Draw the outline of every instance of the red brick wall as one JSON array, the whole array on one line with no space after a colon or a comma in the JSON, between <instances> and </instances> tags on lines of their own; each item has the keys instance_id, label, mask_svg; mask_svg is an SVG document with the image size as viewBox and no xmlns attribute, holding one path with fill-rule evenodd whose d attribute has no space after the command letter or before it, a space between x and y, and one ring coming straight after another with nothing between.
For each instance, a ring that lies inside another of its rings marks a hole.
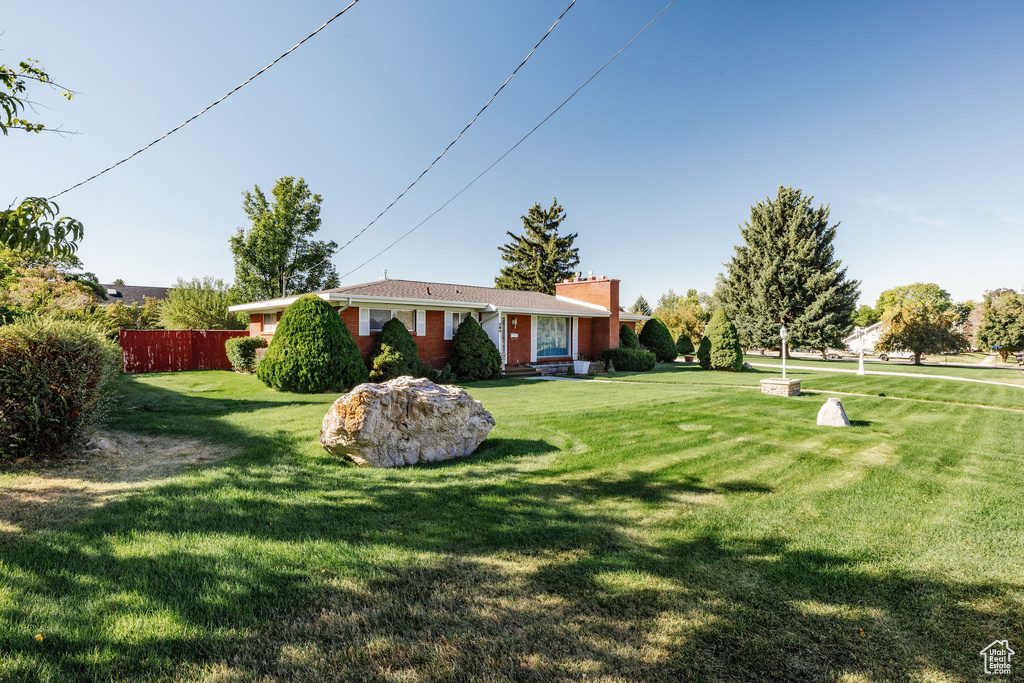
<instances>
[{"instance_id":1,"label":"red brick wall","mask_svg":"<svg viewBox=\"0 0 1024 683\"><path fill-rule=\"evenodd\" d=\"M507 315L506 341L508 353L508 366L526 365L531 362L531 315ZM519 338L512 339L511 334L516 333ZM513 320L516 320L516 325L513 325Z\"/></svg>"},{"instance_id":2,"label":"red brick wall","mask_svg":"<svg viewBox=\"0 0 1024 683\"><path fill-rule=\"evenodd\" d=\"M624 325L628 327L633 331L636 332L636 321L622 321L620 325Z\"/></svg>"},{"instance_id":3,"label":"red brick wall","mask_svg":"<svg viewBox=\"0 0 1024 683\"><path fill-rule=\"evenodd\" d=\"M556 295L583 302L598 305L608 309L611 314L608 318L592 318L591 331L591 353L596 354L608 348L617 348L619 328L619 280L603 278L592 278L576 281L569 281L556 284Z\"/></svg>"},{"instance_id":4,"label":"red brick wall","mask_svg":"<svg viewBox=\"0 0 1024 683\"><path fill-rule=\"evenodd\" d=\"M419 358L428 363L435 369L442 369L450 360L452 349L452 340L444 340L444 326L445 312L438 310L426 310L426 336L413 336L417 344Z\"/></svg>"},{"instance_id":5,"label":"red brick wall","mask_svg":"<svg viewBox=\"0 0 1024 683\"><path fill-rule=\"evenodd\" d=\"M590 356L597 355L593 350L592 335L592 319L588 318L578 318L578 353Z\"/></svg>"}]
</instances>

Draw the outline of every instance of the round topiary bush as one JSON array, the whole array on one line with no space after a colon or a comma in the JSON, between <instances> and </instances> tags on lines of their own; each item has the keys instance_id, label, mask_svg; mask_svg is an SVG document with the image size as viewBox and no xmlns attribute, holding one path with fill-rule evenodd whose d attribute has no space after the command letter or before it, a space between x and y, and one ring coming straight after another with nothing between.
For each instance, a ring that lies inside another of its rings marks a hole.
<instances>
[{"instance_id":1,"label":"round topiary bush","mask_svg":"<svg viewBox=\"0 0 1024 683\"><path fill-rule=\"evenodd\" d=\"M705 331L705 336L710 341L709 358L710 368L719 371L741 371L743 362L742 351L736 328L723 311L719 310L714 313Z\"/></svg>"},{"instance_id":2,"label":"round topiary bush","mask_svg":"<svg viewBox=\"0 0 1024 683\"><path fill-rule=\"evenodd\" d=\"M672 362L677 358L678 354L675 342L666 326L656 317L646 322L639 336L639 342L642 348L652 351L659 362Z\"/></svg>"},{"instance_id":3,"label":"round topiary bush","mask_svg":"<svg viewBox=\"0 0 1024 683\"><path fill-rule=\"evenodd\" d=\"M626 325L621 325L619 333L619 348L641 349L641 347L639 339L633 329Z\"/></svg>"},{"instance_id":4,"label":"round topiary bush","mask_svg":"<svg viewBox=\"0 0 1024 683\"><path fill-rule=\"evenodd\" d=\"M370 360L370 381L381 382L403 376L417 377L420 370L417 345L404 323L393 317L383 325Z\"/></svg>"},{"instance_id":5,"label":"round topiary bush","mask_svg":"<svg viewBox=\"0 0 1024 683\"><path fill-rule=\"evenodd\" d=\"M451 368L459 379L469 381L500 378L502 361L498 349L473 317L468 316L460 325L453 336Z\"/></svg>"},{"instance_id":6,"label":"round topiary bush","mask_svg":"<svg viewBox=\"0 0 1024 683\"><path fill-rule=\"evenodd\" d=\"M315 393L347 390L358 384L368 381L367 368L349 331L336 310L316 295L306 295L299 298L284 311L265 356L256 369L256 376L270 388L297 393Z\"/></svg>"},{"instance_id":7,"label":"round topiary bush","mask_svg":"<svg viewBox=\"0 0 1024 683\"><path fill-rule=\"evenodd\" d=\"M243 373L252 373L256 367L256 350L267 347L267 342L261 337L245 336L247 337L235 337L228 340L225 344L226 355L234 370Z\"/></svg>"},{"instance_id":8,"label":"round topiary bush","mask_svg":"<svg viewBox=\"0 0 1024 683\"><path fill-rule=\"evenodd\" d=\"M102 414L109 401L109 384L121 369L121 351L116 342L107 338L100 324L76 320L29 316L0 328L0 459L24 457L61 457L76 454L84 445L89 431Z\"/></svg>"},{"instance_id":9,"label":"round topiary bush","mask_svg":"<svg viewBox=\"0 0 1024 683\"><path fill-rule=\"evenodd\" d=\"M696 351L696 357L702 369L707 370L711 369L711 362L710 358L711 344L707 336L703 336Z\"/></svg>"},{"instance_id":10,"label":"round topiary bush","mask_svg":"<svg viewBox=\"0 0 1024 683\"><path fill-rule=\"evenodd\" d=\"M684 333L679 336L676 342L676 347L679 354L685 356L693 356L695 351L694 345L688 335Z\"/></svg>"}]
</instances>

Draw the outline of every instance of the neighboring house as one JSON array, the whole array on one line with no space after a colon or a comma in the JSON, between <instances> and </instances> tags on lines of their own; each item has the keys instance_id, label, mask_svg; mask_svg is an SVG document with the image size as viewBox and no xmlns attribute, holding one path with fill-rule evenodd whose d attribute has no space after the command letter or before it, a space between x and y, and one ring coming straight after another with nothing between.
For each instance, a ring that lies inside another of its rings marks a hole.
<instances>
[{"instance_id":1,"label":"neighboring house","mask_svg":"<svg viewBox=\"0 0 1024 683\"><path fill-rule=\"evenodd\" d=\"M635 329L637 321L649 319L645 316L621 312L619 305L619 280L590 276L556 284L555 296L536 292L473 286L386 279L313 293L335 307L350 331L364 359L368 361L382 325L393 317L402 321L412 334L419 350L419 357L439 369L450 361L454 331L467 316L473 316L496 345L506 367L571 361L582 355L593 356L606 349L618 346L619 329L623 323ZM297 299L299 295L231 306L228 311L250 314L250 335L264 337L269 342L284 309Z\"/></svg>"},{"instance_id":2,"label":"neighboring house","mask_svg":"<svg viewBox=\"0 0 1024 683\"><path fill-rule=\"evenodd\" d=\"M867 354L874 353L874 348L882 333L882 322L863 328L857 327L850 336L846 337L843 341L847 348L853 353L860 353L862 345L863 347L863 352Z\"/></svg>"},{"instance_id":3,"label":"neighboring house","mask_svg":"<svg viewBox=\"0 0 1024 683\"><path fill-rule=\"evenodd\" d=\"M146 298L154 298L160 300L167 299L169 287L152 287L106 284L100 284L105 289L107 296L105 304L121 302L130 307L134 302L143 307Z\"/></svg>"}]
</instances>

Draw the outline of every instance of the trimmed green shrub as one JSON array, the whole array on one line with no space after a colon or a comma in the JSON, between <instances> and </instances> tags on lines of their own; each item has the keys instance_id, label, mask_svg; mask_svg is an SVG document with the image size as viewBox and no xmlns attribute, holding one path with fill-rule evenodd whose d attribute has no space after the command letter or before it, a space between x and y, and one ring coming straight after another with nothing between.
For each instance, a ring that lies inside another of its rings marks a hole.
<instances>
[{"instance_id":1,"label":"trimmed green shrub","mask_svg":"<svg viewBox=\"0 0 1024 683\"><path fill-rule=\"evenodd\" d=\"M639 340L641 347L653 352L659 362L673 362L678 356L676 345L668 329L660 319L654 318L647 321L640 333Z\"/></svg>"},{"instance_id":2,"label":"trimmed green shrub","mask_svg":"<svg viewBox=\"0 0 1024 683\"><path fill-rule=\"evenodd\" d=\"M654 353L640 349L620 348L603 350L598 356L598 360L605 362L610 369L618 372L629 371L641 372L648 371L654 368L656 363L656 357Z\"/></svg>"},{"instance_id":3,"label":"trimmed green shrub","mask_svg":"<svg viewBox=\"0 0 1024 683\"><path fill-rule=\"evenodd\" d=\"M472 316L468 316L460 325L453 336L451 368L459 379L469 381L500 378L502 363L500 353L494 344Z\"/></svg>"},{"instance_id":4,"label":"trimmed green shrub","mask_svg":"<svg viewBox=\"0 0 1024 683\"><path fill-rule=\"evenodd\" d=\"M711 344L707 336L703 336L696 351L696 357L702 369L707 370L711 369L711 362L710 358Z\"/></svg>"},{"instance_id":5,"label":"trimmed green shrub","mask_svg":"<svg viewBox=\"0 0 1024 683\"><path fill-rule=\"evenodd\" d=\"M719 371L741 371L743 362L742 349L735 326L721 309L714 313L705 331L705 335L710 343L709 359L711 369Z\"/></svg>"},{"instance_id":6,"label":"trimmed green shrub","mask_svg":"<svg viewBox=\"0 0 1024 683\"><path fill-rule=\"evenodd\" d=\"M695 352L694 346L689 336L684 333L679 336L676 342L676 347L679 355L686 356L693 356Z\"/></svg>"},{"instance_id":7,"label":"trimmed green shrub","mask_svg":"<svg viewBox=\"0 0 1024 683\"><path fill-rule=\"evenodd\" d=\"M457 378L449 363L441 369L437 370L432 367L429 362L418 360L414 376L420 378L425 378L436 384L451 384L455 382Z\"/></svg>"},{"instance_id":8,"label":"trimmed green shrub","mask_svg":"<svg viewBox=\"0 0 1024 683\"><path fill-rule=\"evenodd\" d=\"M358 384L368 381L368 370L348 329L337 312L327 302L315 295L306 295L299 298L284 311L275 333L263 359L256 368L256 376L270 388L297 393L312 393L345 391Z\"/></svg>"},{"instance_id":9,"label":"trimmed green shrub","mask_svg":"<svg viewBox=\"0 0 1024 683\"><path fill-rule=\"evenodd\" d=\"M416 376L420 368L417 345L405 325L395 317L383 324L370 360L370 380L374 382L382 382L402 376Z\"/></svg>"},{"instance_id":10,"label":"trimmed green shrub","mask_svg":"<svg viewBox=\"0 0 1024 683\"><path fill-rule=\"evenodd\" d=\"M234 370L238 372L251 373L255 370L257 363L256 350L268 347L266 340L257 336L230 338L225 344L226 354Z\"/></svg>"},{"instance_id":11,"label":"trimmed green shrub","mask_svg":"<svg viewBox=\"0 0 1024 683\"><path fill-rule=\"evenodd\" d=\"M122 358L119 346L106 337L101 326L95 323L65 318L59 319L37 316L26 316L14 323L0 328L0 459L24 457L61 457L74 454L84 445L89 431L102 414L109 401L109 384L121 368Z\"/></svg>"},{"instance_id":12,"label":"trimmed green shrub","mask_svg":"<svg viewBox=\"0 0 1024 683\"><path fill-rule=\"evenodd\" d=\"M639 349L641 348L639 339L633 329L626 325L621 325L619 333L619 348L624 348Z\"/></svg>"}]
</instances>

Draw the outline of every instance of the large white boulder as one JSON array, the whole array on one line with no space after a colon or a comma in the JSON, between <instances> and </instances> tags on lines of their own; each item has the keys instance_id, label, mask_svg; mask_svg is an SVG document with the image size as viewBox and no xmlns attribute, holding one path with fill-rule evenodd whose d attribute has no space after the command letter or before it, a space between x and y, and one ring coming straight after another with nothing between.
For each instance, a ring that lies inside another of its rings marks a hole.
<instances>
[{"instance_id":1,"label":"large white boulder","mask_svg":"<svg viewBox=\"0 0 1024 683\"><path fill-rule=\"evenodd\" d=\"M817 425L822 426L850 426L850 422L846 414L839 398L829 398L819 411L817 418Z\"/></svg>"},{"instance_id":2,"label":"large white boulder","mask_svg":"<svg viewBox=\"0 0 1024 683\"><path fill-rule=\"evenodd\" d=\"M323 418L320 443L331 453L345 456L360 464L382 467L396 467L424 462L432 462L471 455L495 425L494 417L462 388L449 385L437 385L426 379L400 377L387 382L362 384L338 399Z\"/></svg>"}]
</instances>

